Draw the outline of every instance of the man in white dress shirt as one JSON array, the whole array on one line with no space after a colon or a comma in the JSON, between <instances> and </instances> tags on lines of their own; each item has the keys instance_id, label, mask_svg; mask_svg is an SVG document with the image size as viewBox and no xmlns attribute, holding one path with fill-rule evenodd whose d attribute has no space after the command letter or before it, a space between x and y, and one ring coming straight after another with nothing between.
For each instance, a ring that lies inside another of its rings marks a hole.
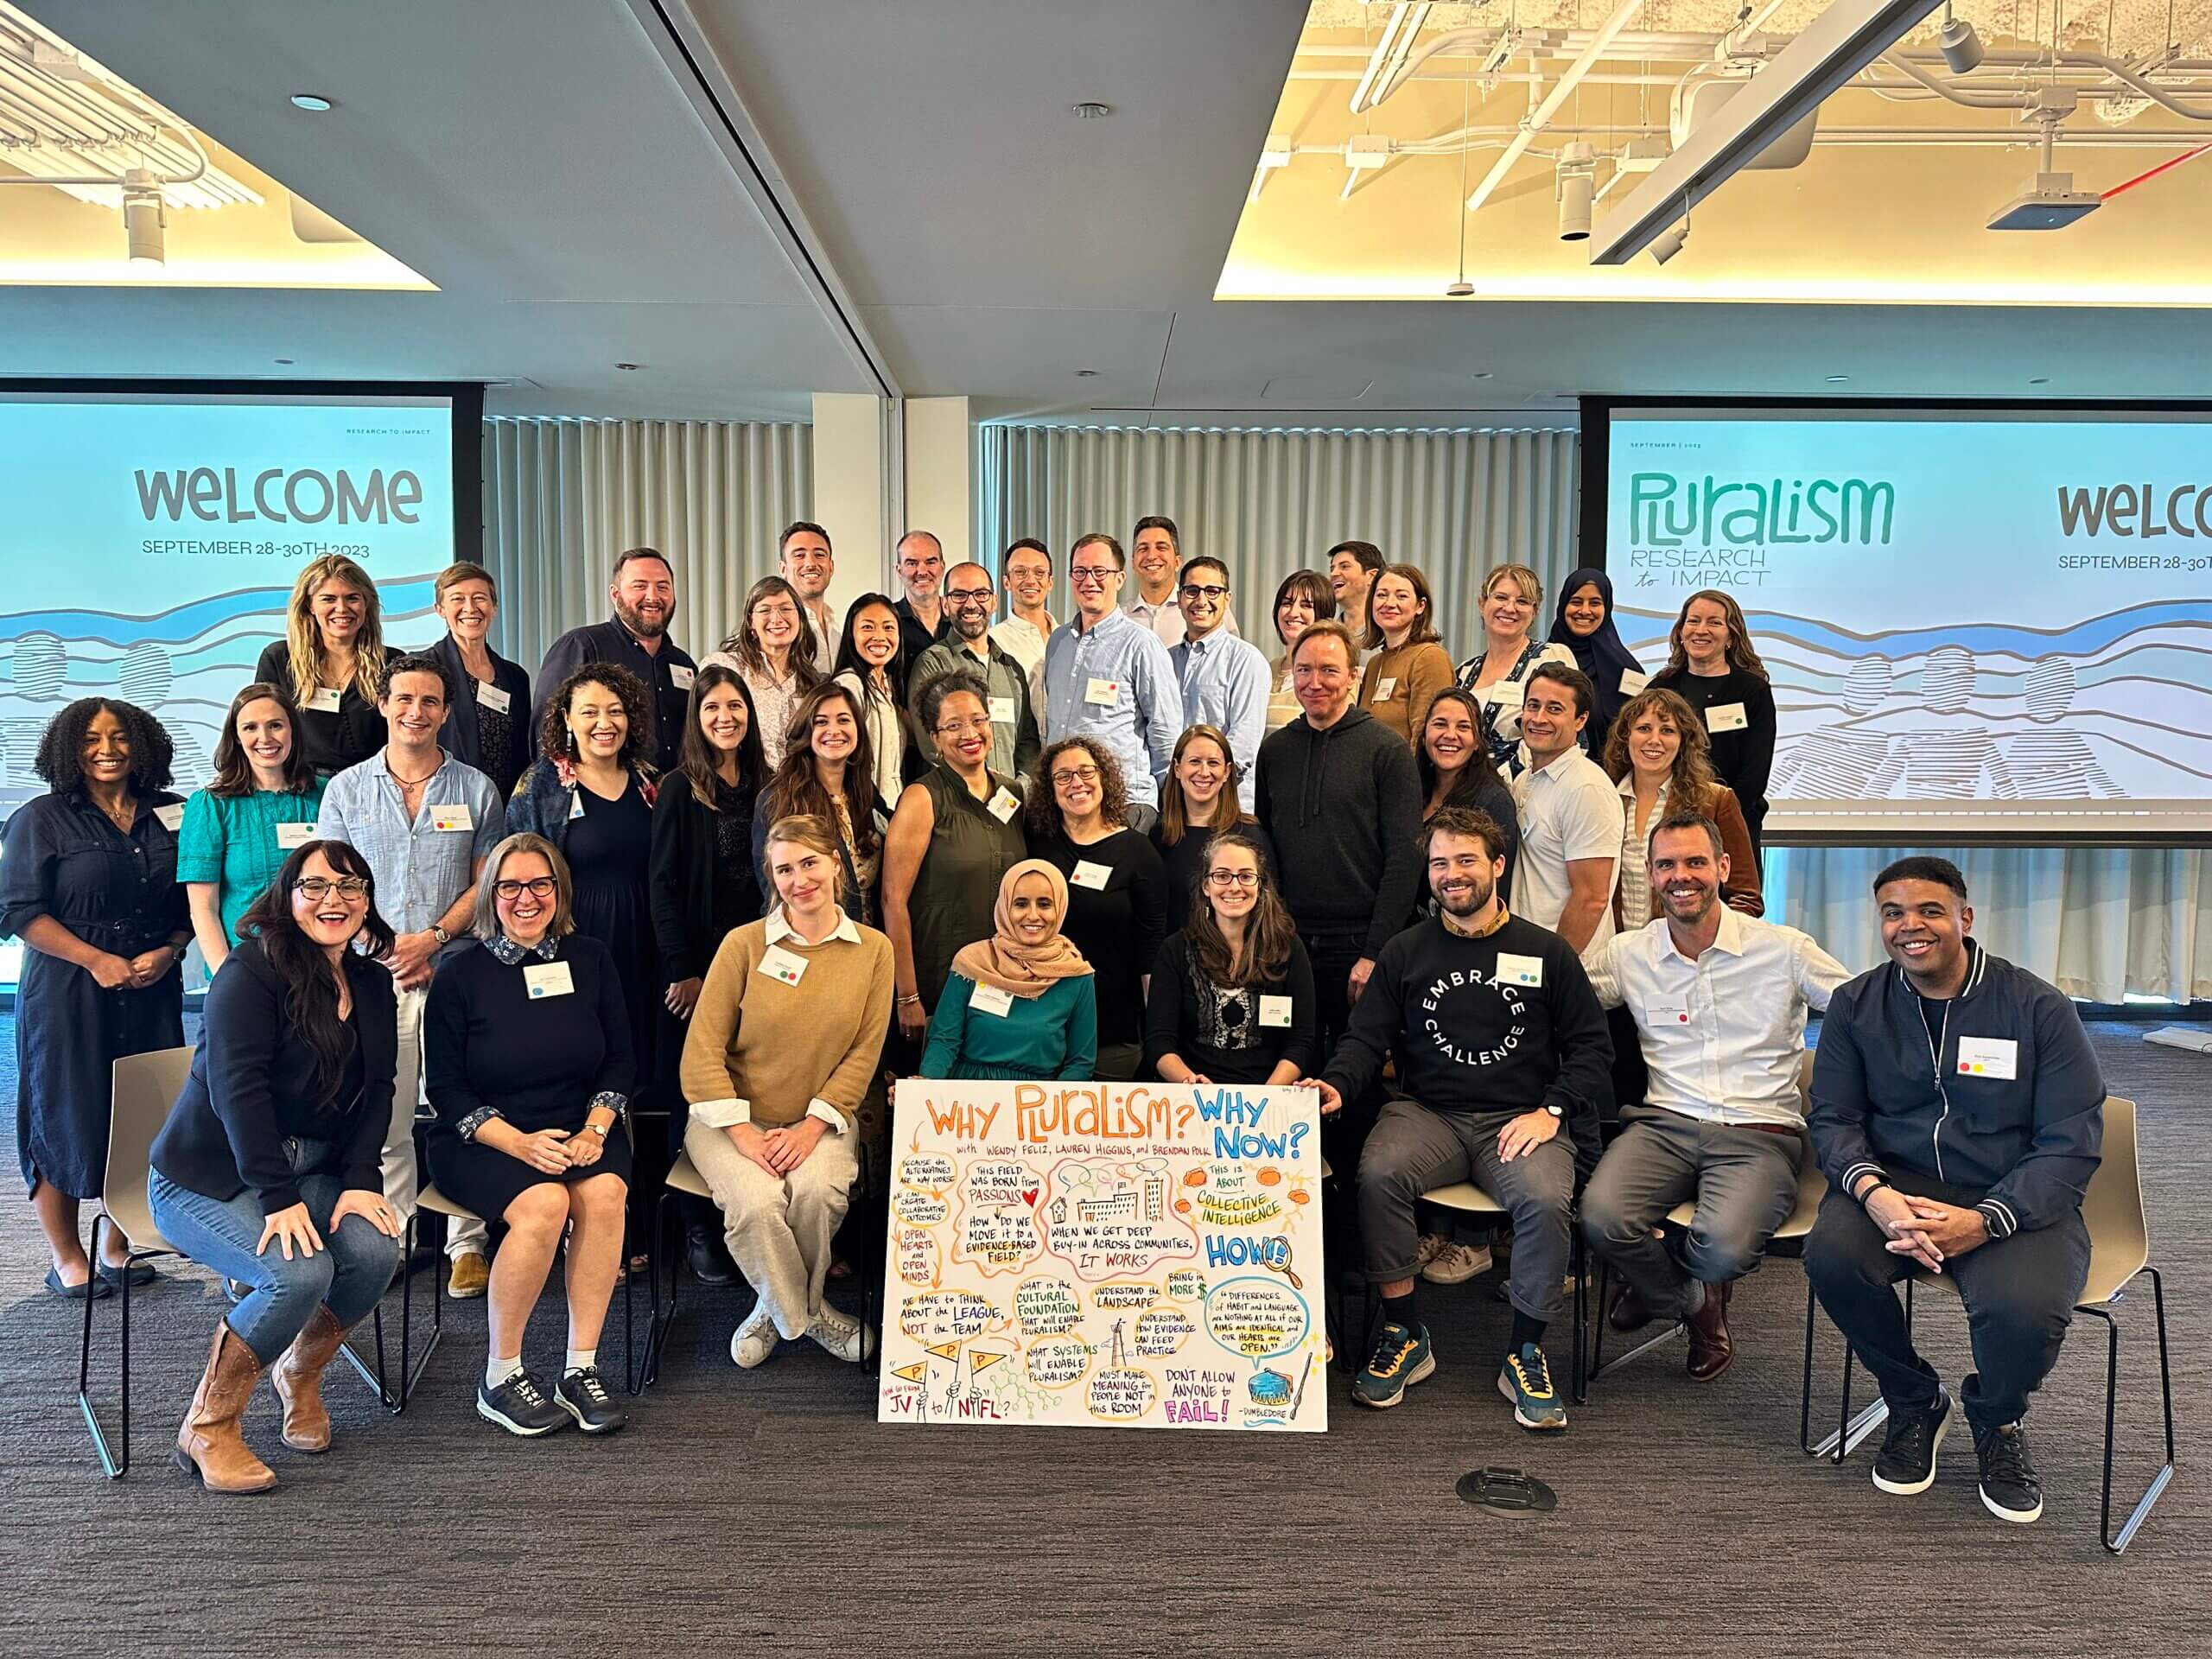
<instances>
[{"instance_id":1,"label":"man in white dress shirt","mask_svg":"<svg viewBox=\"0 0 2212 1659\"><path fill-rule=\"evenodd\" d=\"M1608 1261L1623 1282L1608 1317L1617 1330L1633 1331L1655 1319L1688 1323L1688 1375L1700 1382L1719 1376L1733 1357L1725 1316L1732 1283L1753 1267L1795 1205L1806 1133L1799 1083L1808 1010L1823 1010L1850 974L1805 933L1734 912L1720 898L1730 869L1717 825L1694 811L1673 811L1651 830L1646 863L1662 913L1642 927L1618 934L1585 958L1599 1001L1632 1014L1650 1077L1644 1103L1624 1107L1624 1129L1605 1153L1585 1190L1581 1221L1588 1244ZM1687 1200L1696 1207L1687 1231L1664 1241L1652 1232L1672 1206Z\"/></svg>"},{"instance_id":2,"label":"man in white dress shirt","mask_svg":"<svg viewBox=\"0 0 2212 1659\"><path fill-rule=\"evenodd\" d=\"M1624 811L1615 784L1579 747L1578 740L1595 704L1595 687L1577 667L1546 662L1527 676L1522 709L1522 734L1531 764L1512 784L1520 839L1510 898L1511 912L1558 933L1585 957L1614 934L1612 900L1621 849Z\"/></svg>"}]
</instances>

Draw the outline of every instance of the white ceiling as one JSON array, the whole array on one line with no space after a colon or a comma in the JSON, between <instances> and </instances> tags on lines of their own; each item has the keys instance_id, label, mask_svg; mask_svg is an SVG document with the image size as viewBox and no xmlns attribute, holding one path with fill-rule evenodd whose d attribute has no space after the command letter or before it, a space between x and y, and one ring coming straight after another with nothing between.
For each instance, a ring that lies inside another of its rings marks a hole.
<instances>
[{"instance_id":1,"label":"white ceiling","mask_svg":"<svg viewBox=\"0 0 2212 1659\"><path fill-rule=\"evenodd\" d=\"M2178 397L2200 395L2212 312L1671 304L1215 302L1211 296L1306 10L1305 0L692 0L698 33L782 173L778 188L900 391L973 396L982 416L1428 422L1478 410L1559 418L1561 392ZM219 8L142 0L27 0L38 18L438 285L427 294L70 288L0 290L6 372L17 374L488 379L498 411L692 417L804 415L810 393L873 388L639 16L654 0L380 0L374 5L230 0ZM1068 106L1086 98L1115 105L1110 119L1078 123ZM289 95L311 90L337 104L320 117L295 111Z\"/></svg>"}]
</instances>

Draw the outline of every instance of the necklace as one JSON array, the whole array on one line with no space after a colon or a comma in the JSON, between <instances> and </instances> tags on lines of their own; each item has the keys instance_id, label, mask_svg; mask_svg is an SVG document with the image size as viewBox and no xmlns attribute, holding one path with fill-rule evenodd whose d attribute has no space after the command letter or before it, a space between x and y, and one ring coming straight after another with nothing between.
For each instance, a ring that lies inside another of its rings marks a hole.
<instances>
[{"instance_id":1,"label":"necklace","mask_svg":"<svg viewBox=\"0 0 2212 1659\"><path fill-rule=\"evenodd\" d=\"M406 789L420 788L435 777L443 763L443 757L442 753L439 766L434 767L432 772L418 779L408 779L402 777L391 767L390 760L387 755L387 769L395 780Z\"/></svg>"}]
</instances>

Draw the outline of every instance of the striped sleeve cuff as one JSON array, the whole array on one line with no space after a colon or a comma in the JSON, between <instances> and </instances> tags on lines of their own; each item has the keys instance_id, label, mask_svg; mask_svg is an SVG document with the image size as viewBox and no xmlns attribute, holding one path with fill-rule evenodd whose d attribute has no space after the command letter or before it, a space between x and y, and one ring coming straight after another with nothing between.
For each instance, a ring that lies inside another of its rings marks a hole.
<instances>
[{"instance_id":1,"label":"striped sleeve cuff","mask_svg":"<svg viewBox=\"0 0 2212 1659\"><path fill-rule=\"evenodd\" d=\"M2003 1239L2019 1230L2016 1215L2004 1201L1993 1197L1986 1198L1974 1208L1983 1217L1991 1239Z\"/></svg>"},{"instance_id":2,"label":"striped sleeve cuff","mask_svg":"<svg viewBox=\"0 0 2212 1659\"><path fill-rule=\"evenodd\" d=\"M690 1109L691 1120L709 1128L725 1129L751 1122L749 1101L733 1097L716 1101L694 1103Z\"/></svg>"},{"instance_id":3,"label":"striped sleeve cuff","mask_svg":"<svg viewBox=\"0 0 2212 1659\"><path fill-rule=\"evenodd\" d=\"M1870 1160L1862 1160L1846 1167L1840 1185L1847 1194L1855 1196L1858 1185L1862 1177L1871 1174L1888 1180L1886 1171L1880 1166Z\"/></svg>"},{"instance_id":4,"label":"striped sleeve cuff","mask_svg":"<svg viewBox=\"0 0 2212 1659\"><path fill-rule=\"evenodd\" d=\"M849 1118L833 1105L818 1096L810 1101L805 1116L820 1120L827 1125L831 1132L842 1132L849 1127Z\"/></svg>"}]
</instances>

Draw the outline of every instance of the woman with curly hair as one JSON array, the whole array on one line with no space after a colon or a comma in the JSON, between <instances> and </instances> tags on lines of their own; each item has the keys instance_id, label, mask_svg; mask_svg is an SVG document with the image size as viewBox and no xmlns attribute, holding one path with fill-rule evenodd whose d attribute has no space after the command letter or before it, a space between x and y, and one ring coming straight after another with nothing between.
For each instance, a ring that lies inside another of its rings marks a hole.
<instances>
[{"instance_id":1,"label":"woman with curly hair","mask_svg":"<svg viewBox=\"0 0 2212 1659\"><path fill-rule=\"evenodd\" d=\"M302 739L308 761L323 779L372 756L383 747L388 730L378 708L385 657L378 595L372 580L360 565L342 555L330 554L311 560L298 575L288 605L286 638L264 648L253 679L285 687L301 711Z\"/></svg>"},{"instance_id":2,"label":"woman with curly hair","mask_svg":"<svg viewBox=\"0 0 2212 1659\"><path fill-rule=\"evenodd\" d=\"M658 1007L663 992L652 913L650 880L656 787L646 757L654 729L647 690L636 676L615 664L593 663L575 670L547 701L538 737L542 754L524 772L507 810L507 830L542 836L561 853L571 878L575 928L607 947L621 983L638 1077L653 1077Z\"/></svg>"},{"instance_id":3,"label":"woman with curly hair","mask_svg":"<svg viewBox=\"0 0 2212 1659\"><path fill-rule=\"evenodd\" d=\"M52 1258L46 1287L68 1300L110 1294L124 1272L130 1243L111 1225L97 1274L79 1234L79 1203L101 1196L108 1147L112 1061L124 1056L183 1046L180 962L192 938L185 893L175 879L183 802L170 791L173 741L151 714L129 702L92 696L69 703L45 730L34 764L50 791L20 806L8 823L0 868L0 932L26 944L15 1013L19 1080L17 1130L22 1174ZM143 1262L132 1269L134 1285L155 1277Z\"/></svg>"},{"instance_id":4,"label":"woman with curly hair","mask_svg":"<svg viewBox=\"0 0 2212 1659\"><path fill-rule=\"evenodd\" d=\"M1623 704L1602 760L1623 800L1624 836L1614 904L1618 925L1633 930L1661 914L1658 896L1649 889L1646 858L1650 827L1673 811L1694 810L1713 822L1731 867L1721 896L1729 907L1755 917L1764 913L1760 873L1741 805L1734 791L1715 776L1707 735L1690 705L1672 690L1650 686Z\"/></svg>"},{"instance_id":5,"label":"woman with curly hair","mask_svg":"<svg viewBox=\"0 0 2212 1659\"><path fill-rule=\"evenodd\" d=\"M817 661L815 633L805 623L806 611L797 589L782 576L768 575L756 582L747 594L739 628L704 660L735 670L745 682L758 715L766 760L772 769L782 764L786 737L800 700L826 677L829 664Z\"/></svg>"},{"instance_id":6,"label":"woman with curly hair","mask_svg":"<svg viewBox=\"0 0 2212 1659\"><path fill-rule=\"evenodd\" d=\"M1128 1082L1137 1077L1142 1057L1144 1007L1152 967L1166 933L1166 880L1160 857L1147 837L1126 827L1127 795L1120 766L1109 752L1084 738L1066 738L1046 748L1027 807L1033 851L1060 870L1070 887L1065 930L1070 942L1096 971L1097 1079Z\"/></svg>"},{"instance_id":7,"label":"woman with curly hair","mask_svg":"<svg viewBox=\"0 0 2212 1659\"><path fill-rule=\"evenodd\" d=\"M874 785L874 753L861 698L847 685L833 681L817 684L800 698L790 718L782 759L755 803L752 830L753 851L764 892L768 891L766 843L769 830L778 820L792 817L819 817L836 830L841 864L841 903L847 915L863 925L879 925L880 874L887 812Z\"/></svg>"}]
</instances>

